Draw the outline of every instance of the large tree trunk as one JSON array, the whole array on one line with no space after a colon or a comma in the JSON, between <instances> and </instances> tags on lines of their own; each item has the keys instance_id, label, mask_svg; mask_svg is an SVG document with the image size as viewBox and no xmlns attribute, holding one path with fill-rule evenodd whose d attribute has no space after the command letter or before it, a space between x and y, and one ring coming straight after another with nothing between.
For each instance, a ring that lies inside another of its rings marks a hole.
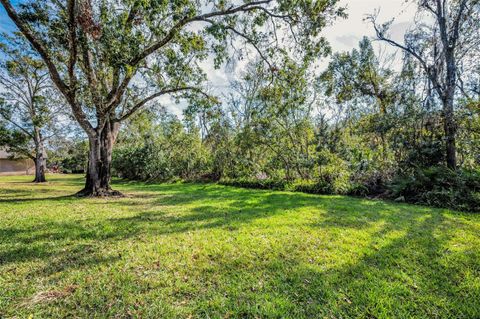
<instances>
[{"instance_id":1,"label":"large tree trunk","mask_svg":"<svg viewBox=\"0 0 480 319\"><path fill-rule=\"evenodd\" d=\"M85 185L84 189L77 193L78 196L104 197L109 196L122 196L121 192L112 190L110 185L111 177L111 172L112 152L119 129L119 122L107 121L103 129L94 136L89 138L89 149L88 166Z\"/></svg>"},{"instance_id":2,"label":"large tree trunk","mask_svg":"<svg viewBox=\"0 0 480 319\"><path fill-rule=\"evenodd\" d=\"M36 156L34 160L35 166L35 178L33 182L38 183L42 183L46 182L45 174L46 170L46 161L45 150L43 144L42 138L39 130L35 128L34 132L34 136L35 148Z\"/></svg>"},{"instance_id":3,"label":"large tree trunk","mask_svg":"<svg viewBox=\"0 0 480 319\"><path fill-rule=\"evenodd\" d=\"M42 183L46 182L45 172L46 170L46 160L44 155L43 152L41 152L36 154L35 163L35 178L33 182L38 183Z\"/></svg>"}]
</instances>

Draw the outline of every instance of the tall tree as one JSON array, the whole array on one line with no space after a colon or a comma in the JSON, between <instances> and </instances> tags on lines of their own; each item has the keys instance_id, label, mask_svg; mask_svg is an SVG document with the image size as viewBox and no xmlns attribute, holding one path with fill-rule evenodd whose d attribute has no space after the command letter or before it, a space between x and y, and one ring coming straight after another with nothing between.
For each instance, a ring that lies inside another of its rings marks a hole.
<instances>
[{"instance_id":1,"label":"tall tree","mask_svg":"<svg viewBox=\"0 0 480 319\"><path fill-rule=\"evenodd\" d=\"M52 106L57 104L52 102L52 87L44 63L29 52L28 47L22 38L4 38L0 48L3 55L0 64L0 116L4 123L1 135L0 144L8 148L15 155L26 156L35 161L35 177L34 182L45 182L46 160L45 142L50 135L54 133L57 116L57 110Z\"/></svg>"},{"instance_id":2,"label":"tall tree","mask_svg":"<svg viewBox=\"0 0 480 319\"><path fill-rule=\"evenodd\" d=\"M418 60L443 104L443 117L446 151L446 160L448 168L457 169L456 143L457 125L455 119L455 101L459 79L459 65L468 52L478 46L478 33L480 17L480 1L476 0L417 0L419 14L426 14L432 17L432 23L427 23L428 19L418 19L414 30L406 35L404 44L402 44L391 39L388 34L388 30L393 21L382 24L377 24L375 15L369 17L373 24L378 39L387 42L393 46L401 49Z\"/></svg>"},{"instance_id":3,"label":"tall tree","mask_svg":"<svg viewBox=\"0 0 480 319\"><path fill-rule=\"evenodd\" d=\"M350 104L354 110L346 113L354 113L357 122L364 114L372 114L367 125L374 134L376 138L380 137L382 149L382 153L385 160L387 152L387 144L386 137L389 127L386 118L389 107L393 105L395 93L392 83L393 77L393 71L389 68L385 66L383 62L375 53L370 40L365 37L359 42L359 49L353 49L352 52L336 53L333 57L326 71L321 74L320 79L323 87L327 96L334 96L338 104ZM369 106L374 106L373 109Z\"/></svg>"},{"instance_id":4,"label":"tall tree","mask_svg":"<svg viewBox=\"0 0 480 319\"><path fill-rule=\"evenodd\" d=\"M338 0L302 0L298 1L272 0L230 1L226 0L140 1L130 0L112 1L69 0L65 1L33 1L14 9L9 0L0 0L8 15L45 61L53 81L69 103L76 119L88 136L90 145L88 173L85 186L80 195L103 196L119 194L111 190L110 183L111 154L122 122L155 98L168 94L193 100L208 99L203 93L201 83L207 78L198 63L212 54L217 67L229 56L228 45L242 43L249 45L250 50L254 50L273 68L275 53L282 49L302 48L308 51L325 50L326 40L319 36L319 31L332 19L344 11L335 8ZM238 51L243 55L249 50L241 46Z\"/></svg>"},{"instance_id":5,"label":"tall tree","mask_svg":"<svg viewBox=\"0 0 480 319\"><path fill-rule=\"evenodd\" d=\"M260 158L265 158L268 153L272 153L273 167L284 167L286 179L292 179L296 177L309 178L312 161L311 153L312 149L311 139L313 135L313 128L310 120L313 112L312 107L317 101L315 92L309 84L313 80L311 64L306 60L297 64L286 56L272 78L268 69L264 68L261 63L251 63L242 78L234 84L235 95L230 102L230 112L238 131L238 140L236 144L239 148L241 158L249 157L251 162ZM255 163L249 163L249 167L254 167Z\"/></svg>"}]
</instances>

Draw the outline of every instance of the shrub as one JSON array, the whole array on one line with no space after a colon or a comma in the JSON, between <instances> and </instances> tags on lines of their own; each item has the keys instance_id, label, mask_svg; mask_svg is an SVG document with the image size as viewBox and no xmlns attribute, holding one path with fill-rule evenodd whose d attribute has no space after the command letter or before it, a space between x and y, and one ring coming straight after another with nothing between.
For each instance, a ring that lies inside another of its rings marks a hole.
<instances>
[{"instance_id":1,"label":"shrub","mask_svg":"<svg viewBox=\"0 0 480 319\"><path fill-rule=\"evenodd\" d=\"M159 138L140 145L123 145L114 149L112 165L113 173L117 176L131 180L168 181L177 179L190 180L203 180L204 172L210 166L200 150L192 150L195 146L193 142L190 150L184 151L172 142L163 140Z\"/></svg>"},{"instance_id":2,"label":"shrub","mask_svg":"<svg viewBox=\"0 0 480 319\"><path fill-rule=\"evenodd\" d=\"M348 191L348 195L365 197L366 196L372 193L371 192L369 188L369 187L361 183L357 183L355 182L351 184Z\"/></svg>"},{"instance_id":3,"label":"shrub","mask_svg":"<svg viewBox=\"0 0 480 319\"><path fill-rule=\"evenodd\" d=\"M434 166L427 168L417 168L412 173L399 175L393 180L390 186L391 194L391 198L401 198L408 202L425 204L431 206L451 208L453 209L471 211L480 211L480 172L463 170L453 171L442 166Z\"/></svg>"},{"instance_id":4,"label":"shrub","mask_svg":"<svg viewBox=\"0 0 480 319\"><path fill-rule=\"evenodd\" d=\"M219 184L230 186L257 189L286 190L288 182L286 180L268 179L261 179L241 178L231 179L227 178L220 181L219 180Z\"/></svg>"},{"instance_id":5,"label":"shrub","mask_svg":"<svg viewBox=\"0 0 480 319\"><path fill-rule=\"evenodd\" d=\"M334 192L332 184L329 183L323 180L318 181L306 180L298 180L290 186L288 190L290 190L296 192L301 192L313 194L333 194Z\"/></svg>"}]
</instances>

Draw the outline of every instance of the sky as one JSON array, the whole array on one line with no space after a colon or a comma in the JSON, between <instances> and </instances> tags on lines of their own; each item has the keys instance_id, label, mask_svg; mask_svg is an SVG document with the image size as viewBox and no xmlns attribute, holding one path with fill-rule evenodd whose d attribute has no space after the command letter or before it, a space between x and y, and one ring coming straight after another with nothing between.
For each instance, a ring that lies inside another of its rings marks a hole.
<instances>
[{"instance_id":1,"label":"sky","mask_svg":"<svg viewBox=\"0 0 480 319\"><path fill-rule=\"evenodd\" d=\"M357 47L359 42L363 36L374 37L374 31L372 27L368 22L364 21L366 15L372 13L376 10L379 10L379 22L389 21L394 18L394 22L391 27L391 35L393 39L401 41L405 32L411 25L413 21L415 12L415 6L413 1L399 0L341 0L341 5L347 7L348 19L338 19L332 26L325 29L323 33L330 43L334 52L349 51ZM239 71L240 66L235 70L226 71L225 69L215 70L210 63L205 63L204 68L209 78L212 87L216 92L220 93L224 91L230 80L234 78ZM170 111L179 116L181 116L183 109L187 106L183 103L177 104L167 98L160 100ZM15 29L4 10L0 7L0 32L8 32ZM384 45L377 43L375 46L377 50L384 48L390 49ZM322 61L322 65L328 65L328 59ZM13 0L13 4L18 1Z\"/></svg>"},{"instance_id":2,"label":"sky","mask_svg":"<svg viewBox=\"0 0 480 319\"><path fill-rule=\"evenodd\" d=\"M342 0L340 4L347 7L348 19L337 20L333 25L325 30L324 34L331 44L334 51L349 51L357 46L363 36L374 37L374 31L370 23L364 21L365 16L379 10L378 22L390 21L393 17L395 20L391 28L391 36L396 40L402 40L406 30L409 28L413 21L415 13L415 6L414 1L398 0Z\"/></svg>"}]
</instances>

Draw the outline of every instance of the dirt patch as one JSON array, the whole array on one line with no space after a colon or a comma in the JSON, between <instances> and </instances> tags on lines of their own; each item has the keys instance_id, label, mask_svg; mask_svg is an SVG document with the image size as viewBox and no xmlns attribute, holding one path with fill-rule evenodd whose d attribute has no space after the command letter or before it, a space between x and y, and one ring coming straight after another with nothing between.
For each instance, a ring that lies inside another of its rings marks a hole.
<instances>
[{"instance_id":1,"label":"dirt patch","mask_svg":"<svg viewBox=\"0 0 480 319\"><path fill-rule=\"evenodd\" d=\"M50 302L60 299L63 299L75 292L78 287L79 286L73 285L68 285L70 286L66 286L63 290L51 290L47 291L39 292L32 297L26 304L31 305Z\"/></svg>"}]
</instances>

